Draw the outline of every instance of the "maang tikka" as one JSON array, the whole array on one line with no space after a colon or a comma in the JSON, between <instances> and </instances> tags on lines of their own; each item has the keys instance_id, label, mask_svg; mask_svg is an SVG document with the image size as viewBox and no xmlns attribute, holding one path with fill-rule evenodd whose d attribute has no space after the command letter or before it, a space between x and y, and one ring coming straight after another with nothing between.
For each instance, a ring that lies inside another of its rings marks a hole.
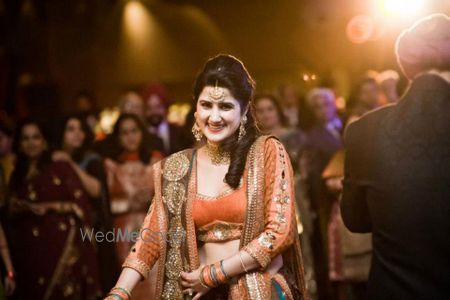
<instances>
[{"instance_id":1,"label":"maang tikka","mask_svg":"<svg viewBox=\"0 0 450 300\"><path fill-rule=\"evenodd\" d=\"M223 88L218 86L218 80L216 80L214 88L210 89L209 94L209 100L213 102L220 102L224 101L225 97L225 91Z\"/></svg>"}]
</instances>

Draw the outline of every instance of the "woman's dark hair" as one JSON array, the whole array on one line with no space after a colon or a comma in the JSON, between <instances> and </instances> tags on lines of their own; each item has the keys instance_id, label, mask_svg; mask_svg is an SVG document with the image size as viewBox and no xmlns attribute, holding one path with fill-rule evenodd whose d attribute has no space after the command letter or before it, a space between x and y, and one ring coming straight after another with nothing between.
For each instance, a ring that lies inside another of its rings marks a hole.
<instances>
[{"instance_id":1,"label":"woman's dark hair","mask_svg":"<svg viewBox=\"0 0 450 300\"><path fill-rule=\"evenodd\" d=\"M10 187L16 191L23 183L27 174L30 164L30 159L20 150L20 146L22 137L22 133L23 129L27 126L32 125L36 126L39 130L44 140L48 143L49 140L47 130L43 123L37 120L30 118L21 121L16 128L13 139L13 151L16 155L14 170L11 176ZM37 164L37 168L40 172L42 170L51 163L51 153L50 149L46 149L41 155Z\"/></svg>"},{"instance_id":2,"label":"woman's dark hair","mask_svg":"<svg viewBox=\"0 0 450 300\"><path fill-rule=\"evenodd\" d=\"M276 110L280 124L285 128L288 124L287 119L283 112L281 108L280 102L278 100L274 95L270 94L259 94L254 97L254 106L256 110L257 105L261 100L266 99L270 101L274 106Z\"/></svg>"},{"instance_id":3,"label":"woman's dark hair","mask_svg":"<svg viewBox=\"0 0 450 300\"><path fill-rule=\"evenodd\" d=\"M57 126L57 131L55 141L55 148L59 149L63 148L64 141L64 137L67 125L70 120L74 119L78 121L81 125L81 129L85 135L85 138L81 147L75 150L71 155L73 160L78 163L82 160L87 150L89 150L94 140L94 134L84 118L81 114L71 114L64 117L60 122L60 126Z\"/></svg>"},{"instance_id":4,"label":"woman's dark hair","mask_svg":"<svg viewBox=\"0 0 450 300\"><path fill-rule=\"evenodd\" d=\"M81 114L85 114L89 113L98 114L99 111L97 103L97 100L93 93L91 92L87 89L82 89L77 92L74 98L75 105L79 105L78 104L79 99L84 98L88 99L88 102L89 100L91 106L91 110L89 112L85 111L84 112L80 112ZM77 109L79 108L77 107L76 107Z\"/></svg>"},{"instance_id":5,"label":"woman's dark hair","mask_svg":"<svg viewBox=\"0 0 450 300\"><path fill-rule=\"evenodd\" d=\"M193 91L193 99L196 103L200 94L205 86L219 86L228 89L234 98L239 102L241 110L244 114L248 106L247 115L247 121L245 125L246 134L238 142L238 136L239 130L220 145L223 150L231 153L231 159L229 168L225 178L226 183L233 188L238 188L245 167L247 155L251 146L254 142L259 134L253 113L254 109L253 104L248 107L252 100L255 83L241 61L230 55L224 55L222 54L208 60L204 67L195 80Z\"/></svg>"},{"instance_id":6,"label":"woman's dark hair","mask_svg":"<svg viewBox=\"0 0 450 300\"><path fill-rule=\"evenodd\" d=\"M7 124L2 121L0 121L0 132L4 134L5 135L10 138L10 136L11 138L13 133L11 129Z\"/></svg>"},{"instance_id":7,"label":"woman's dark hair","mask_svg":"<svg viewBox=\"0 0 450 300\"><path fill-rule=\"evenodd\" d=\"M120 128L123 122L127 120L132 120L135 122L142 134L142 140L138 151L140 160L145 164L149 163L153 150L155 149L154 144L144 124L140 118L134 114L125 113L120 115L115 124L113 130L111 137L112 139L112 147L111 152L107 156L114 160L118 161L119 157L122 153L124 149L120 143Z\"/></svg>"}]
</instances>

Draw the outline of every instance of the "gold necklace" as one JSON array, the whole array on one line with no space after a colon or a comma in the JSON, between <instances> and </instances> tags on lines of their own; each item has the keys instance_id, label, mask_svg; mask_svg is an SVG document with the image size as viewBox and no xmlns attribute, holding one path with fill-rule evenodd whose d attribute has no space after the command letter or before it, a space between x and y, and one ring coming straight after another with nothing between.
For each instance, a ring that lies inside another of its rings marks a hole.
<instances>
[{"instance_id":1,"label":"gold necklace","mask_svg":"<svg viewBox=\"0 0 450 300\"><path fill-rule=\"evenodd\" d=\"M210 158L213 165L222 165L229 164L230 162L230 153L225 151L221 150L219 146L211 143L208 141L206 145L206 150Z\"/></svg>"}]
</instances>

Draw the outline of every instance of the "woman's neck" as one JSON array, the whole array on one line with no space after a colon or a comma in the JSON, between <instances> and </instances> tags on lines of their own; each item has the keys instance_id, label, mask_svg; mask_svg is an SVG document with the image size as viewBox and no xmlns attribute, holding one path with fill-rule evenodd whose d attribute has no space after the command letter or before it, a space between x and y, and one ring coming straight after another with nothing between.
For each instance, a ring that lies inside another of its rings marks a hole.
<instances>
[{"instance_id":1,"label":"woman's neck","mask_svg":"<svg viewBox=\"0 0 450 300\"><path fill-rule=\"evenodd\" d=\"M221 144L219 143L215 143L208 141L207 142L204 148L207 155L210 159L213 165L225 165L230 163L230 153L222 150L221 148Z\"/></svg>"}]
</instances>

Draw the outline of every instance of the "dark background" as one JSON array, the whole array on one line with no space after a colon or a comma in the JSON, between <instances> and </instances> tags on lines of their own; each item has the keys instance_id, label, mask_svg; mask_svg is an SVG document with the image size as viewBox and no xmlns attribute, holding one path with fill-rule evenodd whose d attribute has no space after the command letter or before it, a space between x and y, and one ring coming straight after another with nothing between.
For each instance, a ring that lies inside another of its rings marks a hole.
<instances>
[{"instance_id":1,"label":"dark background","mask_svg":"<svg viewBox=\"0 0 450 300\"><path fill-rule=\"evenodd\" d=\"M421 16L434 12L450 13L450 0L427 0L425 9L413 16L383 15L380 10L383 0L250 0L246 1L228 0L224 1L204 0L153 0L135 1L113 0L0 0L0 109L12 115L22 108L24 98L33 111L47 114L71 109L76 91L87 89L93 92L100 106L114 106L123 90L139 87L149 82L160 81L167 84L172 100L189 101L193 79L207 58L218 53L231 53L243 61L257 82L259 91L271 90L281 83L293 83L303 91L324 81L335 86L341 95L348 95L351 83L368 69L381 70L387 68L397 69L394 52L395 39L403 28L411 24ZM346 34L346 26L350 19L357 14L365 14L376 18L377 38L359 44L351 43ZM304 74L316 75L316 80L303 81Z\"/></svg>"}]
</instances>

